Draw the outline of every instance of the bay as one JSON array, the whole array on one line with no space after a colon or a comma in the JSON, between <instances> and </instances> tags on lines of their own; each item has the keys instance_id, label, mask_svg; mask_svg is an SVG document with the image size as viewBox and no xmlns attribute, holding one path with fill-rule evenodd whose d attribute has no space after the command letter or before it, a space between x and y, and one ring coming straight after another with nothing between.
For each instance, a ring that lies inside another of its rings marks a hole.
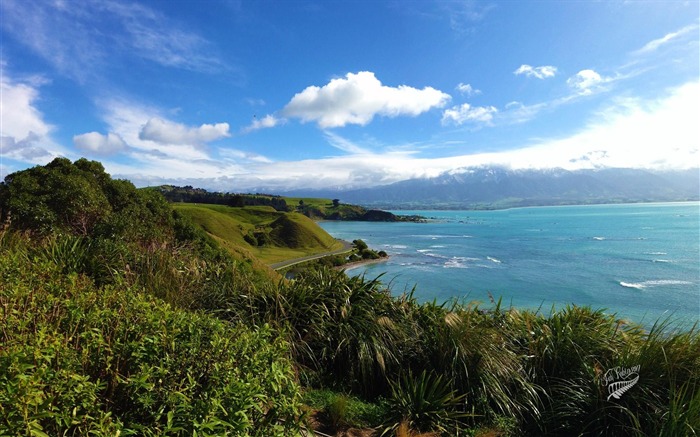
<instances>
[{"instance_id":1,"label":"bay","mask_svg":"<svg viewBox=\"0 0 700 437\"><path fill-rule=\"evenodd\" d=\"M386 251L391 257L386 261L349 270L348 274L363 274L371 278L383 274L382 280L396 295L414 288L417 300L445 302L454 299L479 302L488 306L491 294L495 299L502 299L503 305L549 312L552 307L561 308L568 304L587 305L647 325L668 317L685 325L700 320L700 202L673 203L543 207L488 211L392 211L398 214L418 214L430 219L428 223L390 223L325 221L319 224L334 237L347 240L362 239L372 248Z\"/></svg>"}]
</instances>

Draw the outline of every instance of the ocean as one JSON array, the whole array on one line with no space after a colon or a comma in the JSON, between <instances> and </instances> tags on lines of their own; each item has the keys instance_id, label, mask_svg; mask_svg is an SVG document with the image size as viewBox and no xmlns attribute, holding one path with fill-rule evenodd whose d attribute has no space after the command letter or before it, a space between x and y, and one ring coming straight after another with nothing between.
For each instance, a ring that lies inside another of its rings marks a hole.
<instances>
[{"instance_id":1,"label":"ocean","mask_svg":"<svg viewBox=\"0 0 700 437\"><path fill-rule=\"evenodd\" d=\"M396 295L414 288L417 300L443 302L455 299L489 306L489 293L496 299L501 298L503 305L549 312L553 308L561 308L568 304L587 305L648 326L667 317L684 325L700 321L700 202L672 203L538 207L490 211L392 211L397 214L418 214L430 219L427 223L390 223L326 221L319 224L334 237L346 240L363 239L372 249L385 251L391 256L387 261L347 270L348 274L363 274L371 279L383 273L382 280Z\"/></svg>"}]
</instances>

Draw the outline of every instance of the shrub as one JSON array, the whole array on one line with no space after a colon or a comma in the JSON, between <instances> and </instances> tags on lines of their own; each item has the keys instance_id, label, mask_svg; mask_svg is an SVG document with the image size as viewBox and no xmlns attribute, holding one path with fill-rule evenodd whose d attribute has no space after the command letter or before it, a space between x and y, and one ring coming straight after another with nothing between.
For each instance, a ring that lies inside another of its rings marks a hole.
<instances>
[{"instance_id":1,"label":"shrub","mask_svg":"<svg viewBox=\"0 0 700 437\"><path fill-rule=\"evenodd\" d=\"M464 411L465 395L457 395L455 391L451 389L449 383L439 375L430 374L425 369L419 375L414 377L411 373L406 374L397 382L391 384L391 395L388 401L389 413L387 425L381 435L388 435L404 424L410 429L422 432L428 432L437 431L441 433L450 433L454 435L456 430L460 428L460 420L468 415Z\"/></svg>"},{"instance_id":2,"label":"shrub","mask_svg":"<svg viewBox=\"0 0 700 437\"><path fill-rule=\"evenodd\" d=\"M343 418L344 425L355 428L373 428L379 426L385 419L387 412L387 408L385 402L367 402L355 396L336 392L329 389L319 389L315 390L309 390L304 394L303 399L304 403L310 407L326 415L333 409L338 409L338 405L333 406L333 404L345 404Z\"/></svg>"},{"instance_id":3,"label":"shrub","mask_svg":"<svg viewBox=\"0 0 700 437\"><path fill-rule=\"evenodd\" d=\"M210 316L174 309L156 298L145 296L122 283L98 287L87 277L73 273L65 274L60 266L50 260L29 259L27 250L19 244L0 253L0 299L3 309L3 328L0 333L0 434L65 435L110 435L136 433L140 435L184 434L213 435L282 435L296 428L299 422L300 395L291 364L286 356L288 346L265 327L255 331L218 320Z\"/></svg>"}]
</instances>

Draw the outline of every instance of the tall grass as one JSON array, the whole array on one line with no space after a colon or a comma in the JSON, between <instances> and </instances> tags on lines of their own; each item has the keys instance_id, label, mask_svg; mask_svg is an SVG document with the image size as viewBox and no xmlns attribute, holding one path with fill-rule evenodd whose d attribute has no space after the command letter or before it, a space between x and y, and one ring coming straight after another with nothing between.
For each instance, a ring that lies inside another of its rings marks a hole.
<instances>
[{"instance_id":1,"label":"tall grass","mask_svg":"<svg viewBox=\"0 0 700 437\"><path fill-rule=\"evenodd\" d=\"M97 286L86 274L64 273L65 264L41 258L40 253L56 253L51 247L27 247L27 242L17 242L11 249L3 242L0 258L0 435L194 435L287 435L299 426L300 394L289 358L287 345L265 326L253 331L244 326L231 324L203 314L176 309L156 298L139 293L139 288L123 284Z\"/></svg>"}]
</instances>

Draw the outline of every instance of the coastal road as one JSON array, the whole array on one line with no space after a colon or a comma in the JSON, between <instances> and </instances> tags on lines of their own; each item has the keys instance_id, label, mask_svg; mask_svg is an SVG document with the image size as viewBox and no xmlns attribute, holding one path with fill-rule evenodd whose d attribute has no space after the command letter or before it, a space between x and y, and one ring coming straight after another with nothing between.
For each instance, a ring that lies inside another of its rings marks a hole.
<instances>
[{"instance_id":1,"label":"coastal road","mask_svg":"<svg viewBox=\"0 0 700 437\"><path fill-rule=\"evenodd\" d=\"M343 240L338 240L343 243L343 248L328 252L312 255L307 256L284 261L283 262L275 263L269 265L272 269L277 270L297 264L329 256L342 254L351 252L354 248L353 244L347 241Z\"/></svg>"}]
</instances>

